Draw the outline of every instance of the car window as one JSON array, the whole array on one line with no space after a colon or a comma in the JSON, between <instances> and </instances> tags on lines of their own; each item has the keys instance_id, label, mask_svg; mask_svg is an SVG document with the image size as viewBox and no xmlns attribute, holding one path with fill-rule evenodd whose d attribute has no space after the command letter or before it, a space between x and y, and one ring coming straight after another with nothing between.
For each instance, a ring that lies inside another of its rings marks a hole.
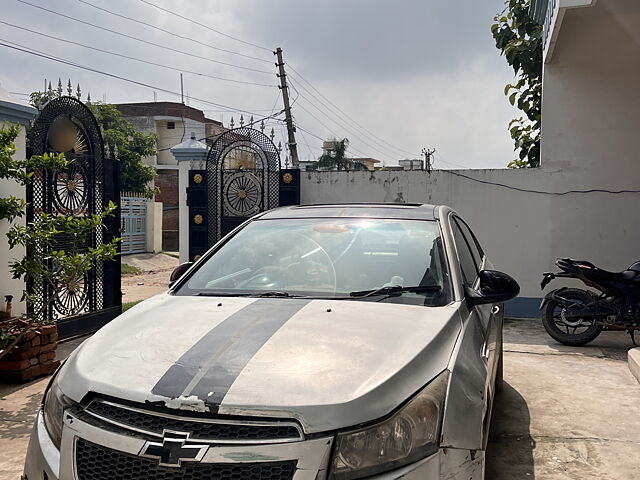
<instances>
[{"instance_id":1,"label":"car window","mask_svg":"<svg viewBox=\"0 0 640 480\"><path fill-rule=\"evenodd\" d=\"M451 224L454 240L463 276L464 283L468 286L472 287L478 275L478 266L468 242L462 232L457 222L452 221Z\"/></svg>"},{"instance_id":2,"label":"car window","mask_svg":"<svg viewBox=\"0 0 640 480\"><path fill-rule=\"evenodd\" d=\"M473 255L474 260L479 271L482 267L484 253L477 240L475 236L472 232L468 226L463 220L456 216L454 216L453 219L460 229L463 235L467 241Z\"/></svg>"},{"instance_id":3,"label":"car window","mask_svg":"<svg viewBox=\"0 0 640 480\"><path fill-rule=\"evenodd\" d=\"M440 289L419 294L411 293L388 301L407 303L408 298L415 297L422 304L437 305L449 303L450 284L439 226L436 221L358 218L317 218L313 219L268 219L252 221L215 252L177 291L178 295L208 294L218 292L228 294L254 294L274 291L307 296L348 296L353 292L392 286L436 286Z\"/></svg>"}]
</instances>

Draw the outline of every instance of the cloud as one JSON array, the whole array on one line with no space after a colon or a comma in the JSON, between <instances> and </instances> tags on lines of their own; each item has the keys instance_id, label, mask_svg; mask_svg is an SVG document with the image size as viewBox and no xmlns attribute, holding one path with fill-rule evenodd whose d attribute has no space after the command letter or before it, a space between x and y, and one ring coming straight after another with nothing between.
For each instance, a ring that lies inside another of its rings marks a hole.
<instances>
[{"instance_id":1,"label":"cloud","mask_svg":"<svg viewBox=\"0 0 640 480\"><path fill-rule=\"evenodd\" d=\"M292 84L301 93L292 109L298 123L322 139L333 133L350 139L354 154L370 156L393 163L406 156L400 149L418 154L422 147L436 147L440 159L465 166L483 168L504 166L513 158L512 145L507 130L508 121L517 114L502 95L502 87L512 79L512 73L493 45L489 30L493 14L502 9L503 0L406 0L391 2L380 0L325 0L321 2L285 0L273 2L251 0L221 1L189 0L180 3L152 0L223 32L268 47L282 46L286 61L358 123L341 114L290 70ZM217 76L269 84L277 83L272 53L247 46L139 2L127 0L88 0L95 4L214 46L266 59L264 63L228 54L116 17L71 0L61 0L54 3L31 0L39 5L153 42L207 58L271 72L260 74L150 46L14 2L7 9L3 20L54 35L158 63L175 69L154 67L41 37L0 24L0 38L20 43L78 63L176 92L180 89L179 72L186 69ZM42 88L44 79L70 78L99 100L105 94L109 102L152 101L153 90L0 47L0 82L5 89L24 93ZM223 82L185 72L185 89L191 96L265 115L271 111L278 95L278 89ZM320 154L320 140L299 131L298 138L303 158ZM191 101L192 106L205 109L208 116L228 122L232 114L222 108ZM159 100L179 101L179 97L156 91ZM283 129L274 122L278 139L285 143ZM374 141L363 128L376 134Z\"/></svg>"}]
</instances>

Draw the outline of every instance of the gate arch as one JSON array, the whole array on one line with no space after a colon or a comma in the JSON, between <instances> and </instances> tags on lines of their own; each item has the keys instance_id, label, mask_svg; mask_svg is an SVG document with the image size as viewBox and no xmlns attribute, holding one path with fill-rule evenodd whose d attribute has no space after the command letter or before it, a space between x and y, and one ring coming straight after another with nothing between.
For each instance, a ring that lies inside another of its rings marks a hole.
<instances>
[{"instance_id":1,"label":"gate arch","mask_svg":"<svg viewBox=\"0 0 640 480\"><path fill-rule=\"evenodd\" d=\"M110 201L119 203L119 169L116 161L106 157L101 131L96 119L90 109L78 99L68 96L61 96L46 103L35 119L28 134L28 155L42 155L46 153L64 153L69 164L64 170L37 172L27 189L28 221L33 220L36 214L45 213L79 217L100 213ZM64 337L95 330L119 314L121 310L120 259L97 265L75 284L59 294L46 314L50 320L57 320L59 336ZM97 229L86 241L86 248L95 247L116 237L119 229L119 209L115 216L105 220L105 230ZM68 239L62 233L53 248L63 249ZM48 285L42 285L42 302L49 295ZM38 304L29 307L37 309Z\"/></svg>"},{"instance_id":2,"label":"gate arch","mask_svg":"<svg viewBox=\"0 0 640 480\"><path fill-rule=\"evenodd\" d=\"M247 219L259 212L279 206L279 183L280 157L278 149L269 137L259 130L246 127L241 127L227 131L217 138L209 150L206 162L208 210L207 228L209 245L215 244L220 238Z\"/></svg>"}]
</instances>

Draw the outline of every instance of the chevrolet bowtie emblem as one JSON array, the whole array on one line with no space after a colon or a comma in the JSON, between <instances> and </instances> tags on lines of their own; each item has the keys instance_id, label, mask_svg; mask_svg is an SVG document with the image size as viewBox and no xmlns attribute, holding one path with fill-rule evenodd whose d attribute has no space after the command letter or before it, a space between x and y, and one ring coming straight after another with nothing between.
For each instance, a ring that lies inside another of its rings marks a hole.
<instances>
[{"instance_id":1,"label":"chevrolet bowtie emblem","mask_svg":"<svg viewBox=\"0 0 640 480\"><path fill-rule=\"evenodd\" d=\"M158 460L159 466L172 467L180 467L182 462L191 461L201 461L208 449L208 445L199 445L187 443L189 440L189 433L175 432L165 430L163 434L163 438L162 442L155 442L147 441L143 446L139 454L141 456Z\"/></svg>"}]
</instances>

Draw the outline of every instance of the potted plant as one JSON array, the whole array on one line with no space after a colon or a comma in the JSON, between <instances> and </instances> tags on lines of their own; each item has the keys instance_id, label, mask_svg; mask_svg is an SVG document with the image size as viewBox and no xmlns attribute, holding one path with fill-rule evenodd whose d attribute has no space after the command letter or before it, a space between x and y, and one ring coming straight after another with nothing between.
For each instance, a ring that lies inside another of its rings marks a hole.
<instances>
[{"instance_id":1,"label":"potted plant","mask_svg":"<svg viewBox=\"0 0 640 480\"><path fill-rule=\"evenodd\" d=\"M27 313L18 317L11 314L11 298L6 302L4 319L0 319L0 379L11 381L26 381L41 375L49 374L56 368L55 351L57 344L57 328L50 315L60 294L64 290L73 292L92 268L99 263L115 258L118 239L95 247L86 247L86 239L102 227L104 218L111 215L117 206L111 202L100 215L69 216L56 213L35 212L32 219L25 225L15 224L15 219L25 215L27 206L25 201L12 197L0 198L0 221L8 221L11 225L7 236L10 250L21 245L27 253L24 257L10 261L9 266L14 279L22 280L25 286L22 297L29 307ZM14 140L20 131L17 126L6 124L0 129L0 178L12 179L26 186L35 178L48 172L61 172L69 165L63 154L45 154L24 160L13 158L15 151ZM58 240L62 234L65 238L64 247L60 248Z\"/></svg>"}]
</instances>

